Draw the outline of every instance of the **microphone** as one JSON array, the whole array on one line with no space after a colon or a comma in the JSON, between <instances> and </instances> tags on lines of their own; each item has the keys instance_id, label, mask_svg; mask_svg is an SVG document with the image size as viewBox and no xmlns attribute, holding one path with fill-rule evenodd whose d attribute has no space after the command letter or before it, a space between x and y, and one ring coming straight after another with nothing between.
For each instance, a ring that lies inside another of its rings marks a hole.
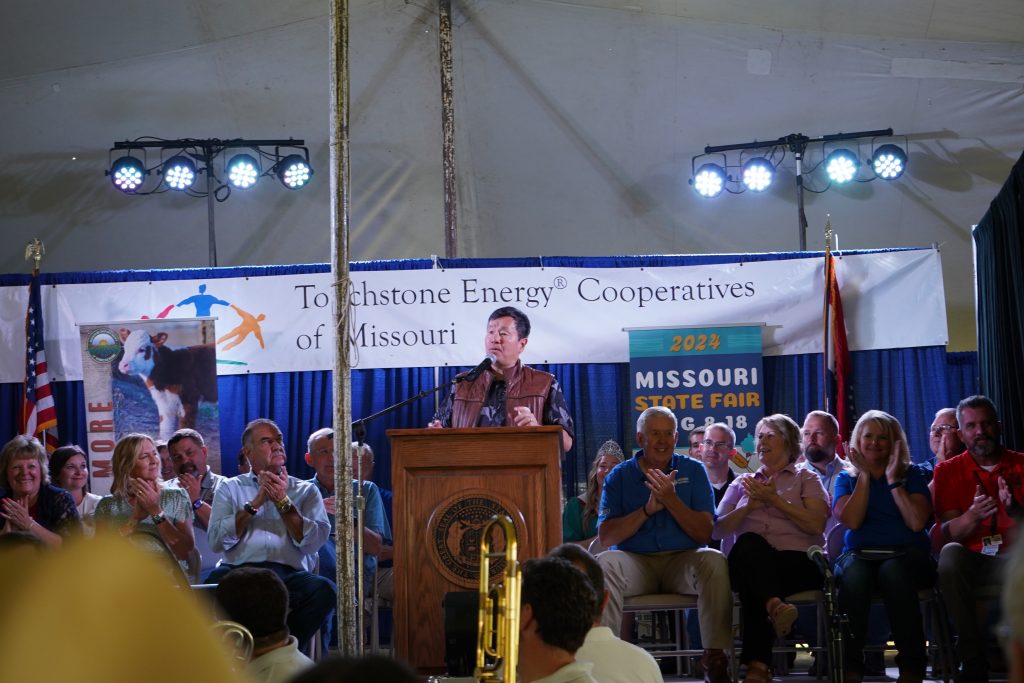
<instances>
[{"instance_id":1,"label":"microphone","mask_svg":"<svg viewBox=\"0 0 1024 683\"><path fill-rule=\"evenodd\" d=\"M831 578L832 574L830 564L822 548L816 544L808 548L807 553L807 557L814 563L825 578Z\"/></svg>"},{"instance_id":2,"label":"microphone","mask_svg":"<svg viewBox=\"0 0 1024 683\"><path fill-rule=\"evenodd\" d=\"M495 355L491 354L487 354L485 358L475 367L467 373L460 377L459 381L464 382L470 382L474 381L497 360Z\"/></svg>"}]
</instances>

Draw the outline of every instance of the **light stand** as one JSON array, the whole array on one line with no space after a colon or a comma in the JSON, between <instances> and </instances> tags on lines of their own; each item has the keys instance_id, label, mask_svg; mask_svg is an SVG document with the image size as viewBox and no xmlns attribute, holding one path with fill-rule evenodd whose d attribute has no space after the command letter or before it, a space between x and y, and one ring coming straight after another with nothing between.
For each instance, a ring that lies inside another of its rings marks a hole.
<instances>
[{"instance_id":1,"label":"light stand","mask_svg":"<svg viewBox=\"0 0 1024 683\"><path fill-rule=\"evenodd\" d=\"M806 251L808 225L804 204L804 187L802 161L808 144L842 141L868 137L886 137L894 135L892 128L827 135L816 138L810 138L801 134L791 134L772 141L756 141L726 145L704 147L704 155L738 150L763 149L773 147L786 147L793 152L796 160L796 175L799 251Z\"/></svg>"},{"instance_id":2,"label":"light stand","mask_svg":"<svg viewBox=\"0 0 1024 683\"><path fill-rule=\"evenodd\" d=\"M258 140L242 139L223 140L217 139L187 139L167 140L147 138L139 140L115 142L111 150L141 150L146 149L177 150L201 163L195 171L206 171L206 193L186 190L191 196L205 196L207 200L209 255L209 266L217 267L217 258L215 224L215 207L214 200L225 201L230 193L230 186L225 184L216 184L221 181L216 175L213 164L215 158L230 149L246 148L257 150L260 156L272 158L276 162L264 175L272 174L284 157L281 153L281 148L305 149L303 139L262 139ZM274 148L274 152L262 151L263 147ZM155 191L148 192L135 192L135 194L151 194ZM308 164L308 149L305 157ZM219 196L226 189L223 198ZM147 174L154 169L146 169Z\"/></svg>"}]
</instances>

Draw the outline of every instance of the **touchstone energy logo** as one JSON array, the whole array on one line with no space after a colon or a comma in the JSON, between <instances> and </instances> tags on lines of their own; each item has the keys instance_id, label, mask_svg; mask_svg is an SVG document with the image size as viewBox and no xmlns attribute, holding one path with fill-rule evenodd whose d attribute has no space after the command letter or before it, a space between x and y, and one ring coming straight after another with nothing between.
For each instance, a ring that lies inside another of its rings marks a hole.
<instances>
[{"instance_id":1,"label":"touchstone energy logo","mask_svg":"<svg viewBox=\"0 0 1024 683\"><path fill-rule=\"evenodd\" d=\"M96 330L89 336L86 349L89 356L95 361L99 363L109 363L113 362L121 351L122 347L119 337L109 328L101 328Z\"/></svg>"}]
</instances>

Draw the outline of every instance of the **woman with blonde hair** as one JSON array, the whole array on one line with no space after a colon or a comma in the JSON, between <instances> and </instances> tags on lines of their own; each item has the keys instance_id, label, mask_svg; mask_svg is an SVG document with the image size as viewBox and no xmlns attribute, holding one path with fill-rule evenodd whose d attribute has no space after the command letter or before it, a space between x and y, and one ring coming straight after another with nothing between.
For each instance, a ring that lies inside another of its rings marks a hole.
<instances>
[{"instance_id":1,"label":"woman with blonde hair","mask_svg":"<svg viewBox=\"0 0 1024 683\"><path fill-rule=\"evenodd\" d=\"M936 571L925 526L932 515L932 505L925 475L919 466L911 464L905 433L895 417L879 410L870 410L862 415L855 425L851 439L848 466L836 477L834 511L845 532L843 552L836 561L835 572L838 582L840 607L848 616L844 678L847 683L859 683L863 674L863 650L872 596L877 591L883 599L897 650L900 683L917 683L923 680L926 667L925 639L917 591L935 585Z\"/></svg>"},{"instance_id":2,"label":"woman with blonde hair","mask_svg":"<svg viewBox=\"0 0 1024 683\"><path fill-rule=\"evenodd\" d=\"M186 492L179 488L162 488L159 484L161 460L154 442L148 435L133 433L122 437L115 446L112 462L114 477L110 495L103 497L96 509L97 527L118 531L146 551L177 561L186 561L194 547L194 537L192 525L192 509ZM176 574L175 579L185 578Z\"/></svg>"},{"instance_id":3,"label":"woman with blonde hair","mask_svg":"<svg viewBox=\"0 0 1024 683\"><path fill-rule=\"evenodd\" d=\"M587 547L597 535L597 522L604 479L613 468L624 460L623 450L615 440L607 440L599 447L588 476L586 492L567 501L563 510L563 542L574 542Z\"/></svg>"}]
</instances>

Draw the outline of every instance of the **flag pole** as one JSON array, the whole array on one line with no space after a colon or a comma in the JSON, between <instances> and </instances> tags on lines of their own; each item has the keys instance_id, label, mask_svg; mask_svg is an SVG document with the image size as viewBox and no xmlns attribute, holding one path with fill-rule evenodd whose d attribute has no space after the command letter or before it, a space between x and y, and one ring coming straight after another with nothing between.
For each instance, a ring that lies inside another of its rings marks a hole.
<instances>
[{"instance_id":1,"label":"flag pole","mask_svg":"<svg viewBox=\"0 0 1024 683\"><path fill-rule=\"evenodd\" d=\"M828 374L830 351L830 344L831 288L833 263L831 255L832 228L829 214L826 215L824 262L824 294L823 317L823 362L822 383L824 402L824 412L830 412L830 400L828 388Z\"/></svg>"},{"instance_id":2,"label":"flag pole","mask_svg":"<svg viewBox=\"0 0 1024 683\"><path fill-rule=\"evenodd\" d=\"M32 272L31 276L33 281L30 285L30 289L36 286L34 282L39 276L41 260L45 254L45 246L39 238L35 237L32 241L27 244L25 250L25 260L32 260ZM42 437L41 441L44 447L49 453L50 449L47 444L48 438L48 428L45 428L40 431ZM26 408L23 401L22 412L22 419L23 426L28 420L28 416L25 412ZM26 377L26 383L30 380ZM26 340L28 336L26 329ZM41 339L39 343L44 343Z\"/></svg>"}]
</instances>

